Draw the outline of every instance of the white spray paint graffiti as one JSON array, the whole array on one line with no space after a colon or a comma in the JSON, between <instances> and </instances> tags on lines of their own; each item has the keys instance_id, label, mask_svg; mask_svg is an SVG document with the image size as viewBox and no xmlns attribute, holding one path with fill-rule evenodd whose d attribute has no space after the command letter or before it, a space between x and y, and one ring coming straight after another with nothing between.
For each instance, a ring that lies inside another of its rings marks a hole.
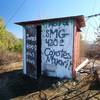
<instances>
[{"instance_id":1,"label":"white spray paint graffiti","mask_svg":"<svg viewBox=\"0 0 100 100\"><path fill-rule=\"evenodd\" d=\"M24 26L26 33L26 70L27 74L28 74L33 77L36 77L37 68L36 65L36 55L37 51L35 50L37 50L36 39L36 27L33 25L26 25L28 26Z\"/></svg>"},{"instance_id":2,"label":"white spray paint graffiti","mask_svg":"<svg viewBox=\"0 0 100 100\"><path fill-rule=\"evenodd\" d=\"M32 64L35 64L35 60L36 46L36 31L35 33L36 30L34 26L35 25L29 25L25 27L26 31L26 61Z\"/></svg>"},{"instance_id":3,"label":"white spray paint graffiti","mask_svg":"<svg viewBox=\"0 0 100 100\"><path fill-rule=\"evenodd\" d=\"M72 57L73 41L73 22L72 20L68 21L64 20L65 21L59 21L43 23L42 26L42 49L41 47L42 53L42 70L44 74L47 70L47 74L50 76L65 77L71 78L69 77L71 77L72 65Z\"/></svg>"}]
</instances>

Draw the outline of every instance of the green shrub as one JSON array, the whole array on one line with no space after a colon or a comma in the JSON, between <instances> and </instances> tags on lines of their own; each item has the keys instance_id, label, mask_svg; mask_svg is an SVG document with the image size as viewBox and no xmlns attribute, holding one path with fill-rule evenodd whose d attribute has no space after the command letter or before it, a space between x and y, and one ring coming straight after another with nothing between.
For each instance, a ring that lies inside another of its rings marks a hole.
<instances>
[{"instance_id":1,"label":"green shrub","mask_svg":"<svg viewBox=\"0 0 100 100\"><path fill-rule=\"evenodd\" d=\"M17 38L10 32L9 33L5 27L4 22L0 17L0 65L12 62L19 61L19 58L21 60L22 46L22 40Z\"/></svg>"}]
</instances>

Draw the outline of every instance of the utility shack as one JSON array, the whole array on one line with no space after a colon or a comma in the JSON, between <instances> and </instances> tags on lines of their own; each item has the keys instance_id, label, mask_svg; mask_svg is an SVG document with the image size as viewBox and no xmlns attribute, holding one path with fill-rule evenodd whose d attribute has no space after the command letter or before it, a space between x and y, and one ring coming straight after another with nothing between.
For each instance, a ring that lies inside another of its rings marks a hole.
<instances>
[{"instance_id":1,"label":"utility shack","mask_svg":"<svg viewBox=\"0 0 100 100\"><path fill-rule=\"evenodd\" d=\"M85 26L84 17L85 16L71 16L73 17L68 17L49 19L37 20L33 21L21 22L15 23L24 27L24 36L23 41L24 39L23 57L23 70L24 74L28 75L36 79L40 76L42 75L54 77L65 78L75 78L75 69L80 63L80 28Z\"/></svg>"}]
</instances>

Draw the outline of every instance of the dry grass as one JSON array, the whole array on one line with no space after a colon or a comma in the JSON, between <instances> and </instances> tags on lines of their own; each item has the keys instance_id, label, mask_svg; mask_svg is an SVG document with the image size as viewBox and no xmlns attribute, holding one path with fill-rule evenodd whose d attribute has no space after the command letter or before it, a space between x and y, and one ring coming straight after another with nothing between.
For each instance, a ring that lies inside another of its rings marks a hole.
<instances>
[{"instance_id":1,"label":"dry grass","mask_svg":"<svg viewBox=\"0 0 100 100\"><path fill-rule=\"evenodd\" d=\"M22 69L21 65L22 67L22 62L16 62L14 63L13 63L5 65L0 66L0 74L3 73L10 72L16 70Z\"/></svg>"},{"instance_id":2,"label":"dry grass","mask_svg":"<svg viewBox=\"0 0 100 100\"><path fill-rule=\"evenodd\" d=\"M2 65L9 64L15 62L21 61L22 57L22 55L18 53L14 52L4 51L0 51L0 67Z\"/></svg>"}]
</instances>

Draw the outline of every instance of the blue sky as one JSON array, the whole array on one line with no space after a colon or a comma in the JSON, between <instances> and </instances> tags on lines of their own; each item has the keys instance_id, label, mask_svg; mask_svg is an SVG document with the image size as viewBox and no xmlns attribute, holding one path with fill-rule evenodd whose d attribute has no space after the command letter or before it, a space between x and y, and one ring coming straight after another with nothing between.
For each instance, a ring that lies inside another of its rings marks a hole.
<instances>
[{"instance_id":1,"label":"blue sky","mask_svg":"<svg viewBox=\"0 0 100 100\"><path fill-rule=\"evenodd\" d=\"M7 27L8 31L12 32L12 33L17 36L15 37L22 38L23 34L22 31L22 27L14 24L15 22L26 21L38 19L52 18L67 16L82 15L86 16L98 13L100 13L100 0L25 0L25 1L22 6L18 9L20 5L23 1L24 0L0 0L0 17L2 17L7 25ZM15 13L17 9L17 13L16 14ZM11 20L9 20L10 18L12 19ZM14 14L16 15L13 16L13 15ZM12 15L13 17L11 18L11 17Z\"/></svg>"}]
</instances>

